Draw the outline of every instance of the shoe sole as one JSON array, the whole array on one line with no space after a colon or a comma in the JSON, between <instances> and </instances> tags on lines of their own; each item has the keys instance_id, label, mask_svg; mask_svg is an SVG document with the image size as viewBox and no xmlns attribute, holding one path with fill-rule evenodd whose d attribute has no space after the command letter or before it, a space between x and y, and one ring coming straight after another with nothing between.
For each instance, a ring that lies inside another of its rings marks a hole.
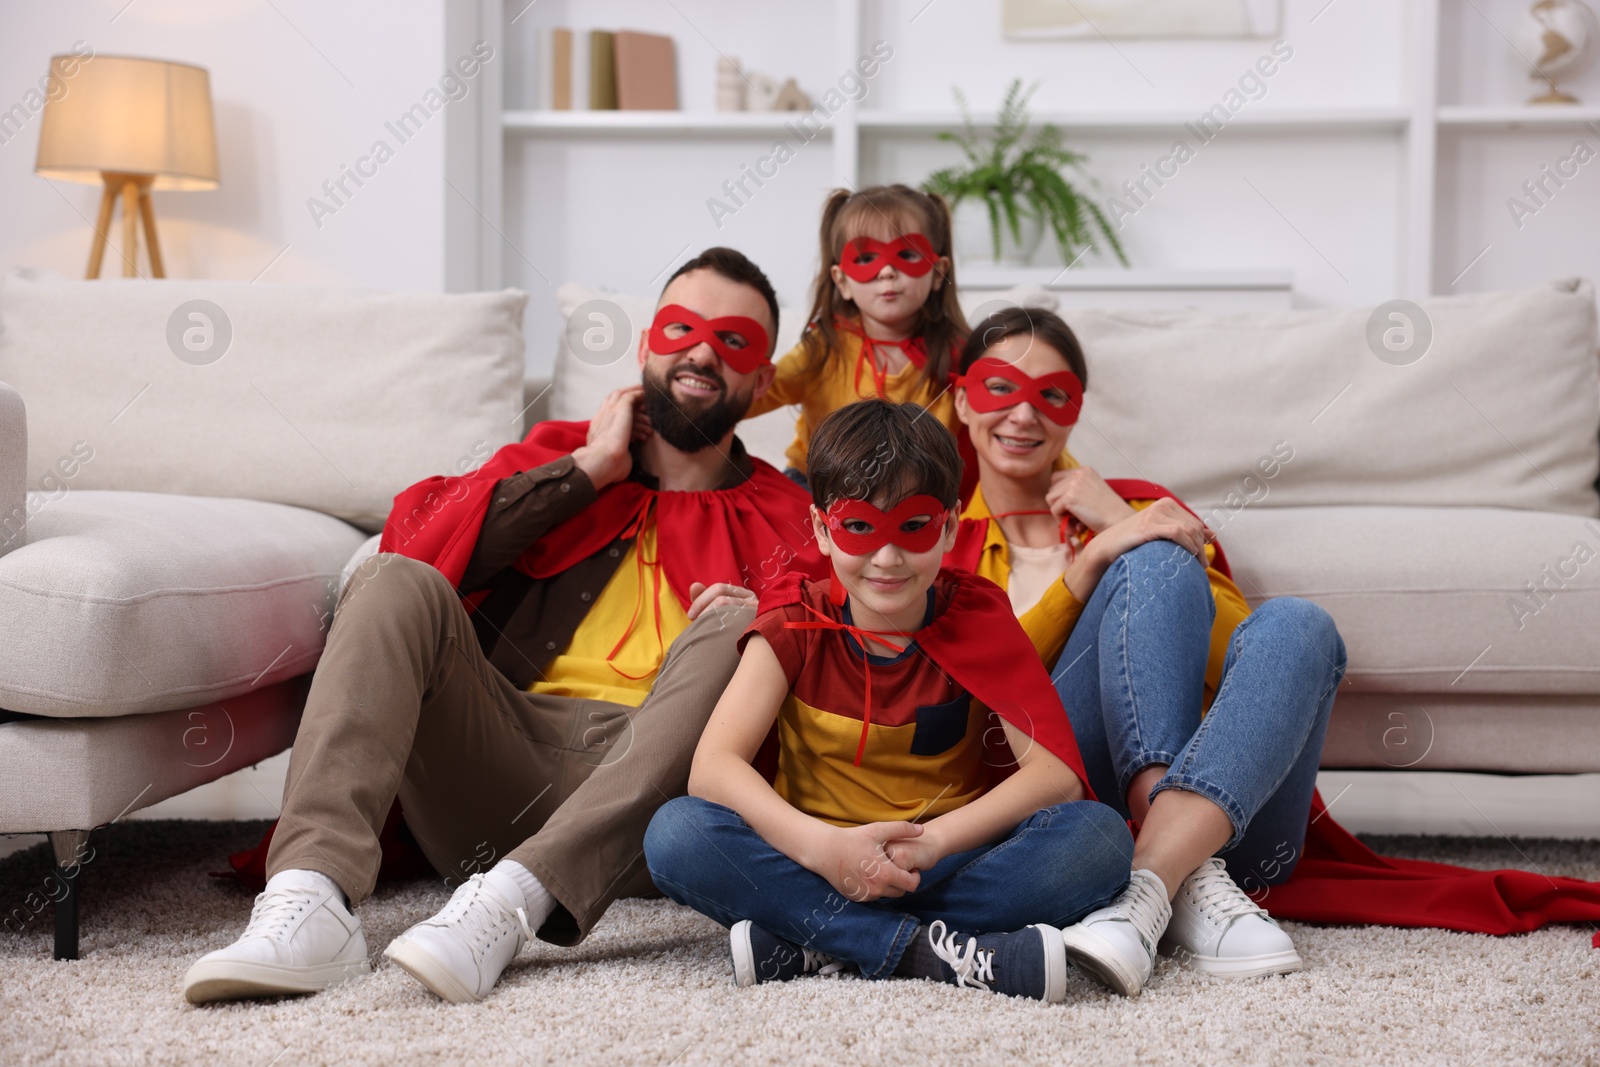
<instances>
[{"instance_id":1,"label":"shoe sole","mask_svg":"<svg viewBox=\"0 0 1600 1067\"><path fill-rule=\"evenodd\" d=\"M1068 957L1062 930L1056 927L1036 924L1033 928L1039 931L1044 945L1045 985L1041 999L1047 1003L1061 1003L1066 997Z\"/></svg>"},{"instance_id":2,"label":"shoe sole","mask_svg":"<svg viewBox=\"0 0 1600 1067\"><path fill-rule=\"evenodd\" d=\"M1142 991L1145 979L1122 966L1115 947L1094 933L1075 926L1060 930L1066 956L1077 969L1089 975L1115 992L1127 997L1137 997Z\"/></svg>"},{"instance_id":3,"label":"shoe sole","mask_svg":"<svg viewBox=\"0 0 1600 1067\"><path fill-rule=\"evenodd\" d=\"M184 996L191 1003L198 1004L219 1001L317 993L334 985L372 973L370 965L364 958L356 961L299 967L234 961L199 961L185 975Z\"/></svg>"},{"instance_id":4,"label":"shoe sole","mask_svg":"<svg viewBox=\"0 0 1600 1067\"><path fill-rule=\"evenodd\" d=\"M741 920L730 928L730 953L734 969L734 977L737 988L748 988L754 986L758 980L754 965L754 952L751 943L750 935L753 924L750 920Z\"/></svg>"},{"instance_id":5,"label":"shoe sole","mask_svg":"<svg viewBox=\"0 0 1600 1067\"><path fill-rule=\"evenodd\" d=\"M1296 949L1249 957L1232 958L1197 955L1176 945L1163 942L1158 949L1165 956L1179 957L1183 963L1209 975L1232 979L1241 979L1299 972L1305 967Z\"/></svg>"},{"instance_id":6,"label":"shoe sole","mask_svg":"<svg viewBox=\"0 0 1600 1067\"><path fill-rule=\"evenodd\" d=\"M384 951L384 955L435 995L450 1003L474 1003L483 999L462 984L448 969L422 948L413 942L402 938L391 943Z\"/></svg>"}]
</instances>

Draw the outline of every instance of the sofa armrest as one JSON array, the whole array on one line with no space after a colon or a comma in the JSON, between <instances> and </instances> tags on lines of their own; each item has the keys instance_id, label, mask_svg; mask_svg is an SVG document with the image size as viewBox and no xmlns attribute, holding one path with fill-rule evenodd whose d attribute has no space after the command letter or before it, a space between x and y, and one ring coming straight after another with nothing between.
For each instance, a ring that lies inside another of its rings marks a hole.
<instances>
[{"instance_id":1,"label":"sofa armrest","mask_svg":"<svg viewBox=\"0 0 1600 1067\"><path fill-rule=\"evenodd\" d=\"M27 430L25 410L21 396L4 382L0 382L0 557L26 543L26 500Z\"/></svg>"},{"instance_id":2,"label":"sofa armrest","mask_svg":"<svg viewBox=\"0 0 1600 1067\"><path fill-rule=\"evenodd\" d=\"M522 432L523 438L531 430L532 426L549 418L550 408L550 394L553 383L551 379L530 377L524 380L523 399L523 419Z\"/></svg>"}]
</instances>

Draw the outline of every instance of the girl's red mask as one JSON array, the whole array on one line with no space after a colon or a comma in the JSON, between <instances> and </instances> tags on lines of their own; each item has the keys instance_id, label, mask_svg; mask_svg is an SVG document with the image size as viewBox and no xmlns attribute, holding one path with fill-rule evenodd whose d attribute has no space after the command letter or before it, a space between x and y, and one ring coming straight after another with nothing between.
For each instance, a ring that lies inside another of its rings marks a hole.
<instances>
[{"instance_id":1,"label":"girl's red mask","mask_svg":"<svg viewBox=\"0 0 1600 1067\"><path fill-rule=\"evenodd\" d=\"M868 237L859 237L846 242L840 256L839 266L844 273L857 282L866 283L876 279L886 264L892 264L897 271L912 277L921 277L932 269L938 257L928 239L920 233L904 234L890 242L884 242Z\"/></svg>"},{"instance_id":2,"label":"girl's red mask","mask_svg":"<svg viewBox=\"0 0 1600 1067\"><path fill-rule=\"evenodd\" d=\"M920 494L906 499L889 512L885 512L867 501L854 498L837 499L826 513L826 519L834 544L842 551L853 556L870 555L891 542L907 552L924 553L933 549L943 535L949 510L932 495ZM930 516L929 521L919 529L908 531L901 526L920 516ZM870 532L852 531L846 528L846 522L862 522L870 525Z\"/></svg>"},{"instance_id":3,"label":"girl's red mask","mask_svg":"<svg viewBox=\"0 0 1600 1067\"><path fill-rule=\"evenodd\" d=\"M764 327L757 320L742 316L725 316L707 320L690 310L679 305L667 305L658 310L649 332L649 344L652 351L659 354L669 354L682 351L702 342L708 343L722 361L738 373L749 374L769 362L770 337ZM747 343L742 349L729 344L723 337L724 333L738 333ZM687 332L675 337L668 335L667 328L675 324L688 327Z\"/></svg>"},{"instance_id":4,"label":"girl's red mask","mask_svg":"<svg viewBox=\"0 0 1600 1067\"><path fill-rule=\"evenodd\" d=\"M1072 370L1056 372L1034 378L1012 364L998 358L984 357L974 362L966 374L958 377L955 383L965 388L968 402L974 410L985 413L1009 408L1025 402L1031 404L1040 415L1064 427L1072 426L1079 419L1083 398L1083 384ZM986 383L993 378L1003 378L1018 387L1011 392L993 392ZM1047 390L1059 390L1061 396L1053 397L1047 395Z\"/></svg>"}]
</instances>

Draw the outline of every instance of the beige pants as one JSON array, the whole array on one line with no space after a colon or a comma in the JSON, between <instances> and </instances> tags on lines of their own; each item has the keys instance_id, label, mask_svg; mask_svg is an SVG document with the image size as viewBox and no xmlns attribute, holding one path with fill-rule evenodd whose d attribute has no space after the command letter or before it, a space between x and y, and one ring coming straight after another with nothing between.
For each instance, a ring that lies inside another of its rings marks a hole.
<instances>
[{"instance_id":1,"label":"beige pants","mask_svg":"<svg viewBox=\"0 0 1600 1067\"><path fill-rule=\"evenodd\" d=\"M658 806L685 791L693 752L711 711L737 665L736 639L753 618L753 608L709 609L673 642L647 700L639 707L520 691L487 661L456 593L434 567L387 553L365 563L343 594L310 690L291 758L282 815L269 852L267 875L287 869L316 869L335 880L355 904L371 894L380 864L379 831L396 795L423 853L452 886L506 858L518 861L535 874L560 905L538 934L559 945L580 942L615 898L651 890L641 848L646 827Z\"/></svg>"}]
</instances>

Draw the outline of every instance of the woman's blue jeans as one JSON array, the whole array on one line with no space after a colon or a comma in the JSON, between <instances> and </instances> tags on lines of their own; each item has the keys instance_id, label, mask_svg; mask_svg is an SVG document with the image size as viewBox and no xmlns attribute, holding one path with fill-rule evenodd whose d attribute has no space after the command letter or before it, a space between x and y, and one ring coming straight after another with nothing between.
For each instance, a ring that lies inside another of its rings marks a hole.
<instances>
[{"instance_id":1,"label":"woman's blue jeans","mask_svg":"<svg viewBox=\"0 0 1600 1067\"><path fill-rule=\"evenodd\" d=\"M918 889L901 897L861 903L846 899L827 881L771 846L732 809L697 798L680 796L659 809L648 827L643 848L652 878L665 895L729 927L745 918L780 938L856 965L869 979L890 976L921 922L942 921L965 934L1012 932L1034 923L1067 926L1117 897L1129 882L1133 843L1124 820L1109 807L1091 800L1065 803L1037 811L999 842L949 856L922 873Z\"/></svg>"},{"instance_id":2,"label":"woman's blue jeans","mask_svg":"<svg viewBox=\"0 0 1600 1067\"><path fill-rule=\"evenodd\" d=\"M1096 796L1126 816L1129 784L1139 772L1156 763L1170 768L1150 795L1175 787L1209 798L1228 815L1234 834L1222 849L1230 874L1248 892L1287 880L1300 856L1328 718L1346 663L1344 646L1331 617L1314 603L1290 596L1268 600L1250 614L1232 635L1215 701L1202 719L1204 685L1215 606L1205 569L1194 556L1170 541L1155 541L1123 553L1105 573L1079 619L1052 674L1068 713Z\"/></svg>"}]
</instances>

